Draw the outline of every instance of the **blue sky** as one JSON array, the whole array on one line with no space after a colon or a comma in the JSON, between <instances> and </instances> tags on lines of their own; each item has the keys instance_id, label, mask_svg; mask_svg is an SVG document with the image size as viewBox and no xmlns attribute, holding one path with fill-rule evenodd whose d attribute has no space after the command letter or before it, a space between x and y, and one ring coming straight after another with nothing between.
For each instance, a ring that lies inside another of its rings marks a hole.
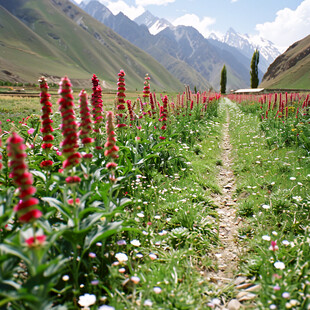
<instances>
[{"instance_id":1,"label":"blue sky","mask_svg":"<svg viewBox=\"0 0 310 310\"><path fill-rule=\"evenodd\" d=\"M181 24L195 26L205 37L214 32L219 35L224 33L231 27L241 34L259 35L271 41L282 50L286 49L290 45L296 41L301 39L310 33L310 0L99 0L111 10L114 15L121 11L132 19L142 14L145 10L149 10L153 15L165 18L175 25Z\"/></svg>"}]
</instances>

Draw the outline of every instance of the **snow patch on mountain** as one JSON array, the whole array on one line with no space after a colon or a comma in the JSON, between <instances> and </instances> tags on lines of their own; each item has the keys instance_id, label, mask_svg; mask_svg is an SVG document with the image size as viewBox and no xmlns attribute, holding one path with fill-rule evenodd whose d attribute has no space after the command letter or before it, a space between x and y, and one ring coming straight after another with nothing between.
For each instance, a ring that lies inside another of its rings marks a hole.
<instances>
[{"instance_id":1,"label":"snow patch on mountain","mask_svg":"<svg viewBox=\"0 0 310 310\"><path fill-rule=\"evenodd\" d=\"M208 37L211 39L216 40L227 44L238 49L242 53L247 57L251 59L255 49L259 50L260 54L260 63L261 69L265 72L270 64L281 54L274 44L270 41L262 38L256 35L252 36L245 34L241 34L236 32L233 28L229 28L225 35L221 37L216 35L213 33Z\"/></svg>"},{"instance_id":2,"label":"snow patch on mountain","mask_svg":"<svg viewBox=\"0 0 310 310\"><path fill-rule=\"evenodd\" d=\"M156 17L149 12L150 11L145 11L143 14L134 19L135 22L139 25L146 25L149 30L150 33L154 35L158 34L160 32L166 28L168 27L172 27L173 26L170 22L165 19Z\"/></svg>"}]
</instances>

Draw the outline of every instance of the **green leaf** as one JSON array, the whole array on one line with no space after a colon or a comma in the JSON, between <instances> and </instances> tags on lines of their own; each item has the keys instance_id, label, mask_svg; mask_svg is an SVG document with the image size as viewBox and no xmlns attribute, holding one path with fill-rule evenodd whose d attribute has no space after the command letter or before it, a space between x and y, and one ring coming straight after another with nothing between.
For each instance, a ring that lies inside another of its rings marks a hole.
<instances>
[{"instance_id":1,"label":"green leaf","mask_svg":"<svg viewBox=\"0 0 310 310\"><path fill-rule=\"evenodd\" d=\"M11 280L5 280L1 281L0 285L1 291L4 291L5 290L3 286L7 286L15 288L17 290L19 290L21 286L21 285Z\"/></svg>"},{"instance_id":2,"label":"green leaf","mask_svg":"<svg viewBox=\"0 0 310 310\"><path fill-rule=\"evenodd\" d=\"M87 233L87 230L89 230L92 228L90 227L86 230L80 231L75 231L77 232L70 230L64 230L62 234L64 238L75 245L80 244L82 244L85 237Z\"/></svg>"},{"instance_id":3,"label":"green leaf","mask_svg":"<svg viewBox=\"0 0 310 310\"><path fill-rule=\"evenodd\" d=\"M0 251L2 251L8 254L10 254L14 256L16 256L23 260L26 264L31 265L31 262L28 257L24 255L24 254L21 250L14 247L10 245L4 244L0 244Z\"/></svg>"},{"instance_id":4,"label":"green leaf","mask_svg":"<svg viewBox=\"0 0 310 310\"><path fill-rule=\"evenodd\" d=\"M18 298L13 296L9 297L5 297L7 298L0 300L0 306L4 306L8 304L10 302L15 301L13 300L18 300Z\"/></svg>"},{"instance_id":5,"label":"green leaf","mask_svg":"<svg viewBox=\"0 0 310 310\"><path fill-rule=\"evenodd\" d=\"M102 213L93 213L95 214L91 214L84 219L83 220L80 226L81 230L86 230L100 220L101 217L103 216Z\"/></svg>"},{"instance_id":6,"label":"green leaf","mask_svg":"<svg viewBox=\"0 0 310 310\"><path fill-rule=\"evenodd\" d=\"M65 258L61 259L59 258L57 258L49 262L49 265L43 273L44 276L46 277L50 277L58 273L63 269L65 268L65 264L69 261L69 258Z\"/></svg>"},{"instance_id":7,"label":"green leaf","mask_svg":"<svg viewBox=\"0 0 310 310\"><path fill-rule=\"evenodd\" d=\"M40 171L34 170L29 171L34 175L41 179L43 179L41 180L45 183L46 182L46 178L45 174Z\"/></svg>"},{"instance_id":8,"label":"green leaf","mask_svg":"<svg viewBox=\"0 0 310 310\"><path fill-rule=\"evenodd\" d=\"M40 199L48 203L50 207L53 207L57 209L61 214L67 216L65 217L71 218L71 213L69 208L65 208L63 202L60 201L54 198L50 197L43 197Z\"/></svg>"},{"instance_id":9,"label":"green leaf","mask_svg":"<svg viewBox=\"0 0 310 310\"><path fill-rule=\"evenodd\" d=\"M143 158L138 162L137 161L137 165L143 164L143 163L152 158L157 157L158 159L159 155L157 154L151 154L149 155L148 155Z\"/></svg>"},{"instance_id":10,"label":"green leaf","mask_svg":"<svg viewBox=\"0 0 310 310\"><path fill-rule=\"evenodd\" d=\"M86 236L84 244L84 251L88 250L91 245L92 245L98 241L106 238L118 232L121 226L122 222L112 222L114 223L109 223L103 227L99 227Z\"/></svg>"}]
</instances>

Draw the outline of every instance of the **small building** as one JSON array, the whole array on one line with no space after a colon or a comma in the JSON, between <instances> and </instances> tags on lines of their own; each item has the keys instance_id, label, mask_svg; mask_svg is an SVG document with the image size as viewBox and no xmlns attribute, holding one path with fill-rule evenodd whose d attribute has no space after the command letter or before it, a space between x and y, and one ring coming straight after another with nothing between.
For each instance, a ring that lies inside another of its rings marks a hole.
<instances>
[{"instance_id":1,"label":"small building","mask_svg":"<svg viewBox=\"0 0 310 310\"><path fill-rule=\"evenodd\" d=\"M249 89L243 89L235 90L234 93L237 94L255 94L262 93L264 92L264 88L251 88Z\"/></svg>"}]
</instances>

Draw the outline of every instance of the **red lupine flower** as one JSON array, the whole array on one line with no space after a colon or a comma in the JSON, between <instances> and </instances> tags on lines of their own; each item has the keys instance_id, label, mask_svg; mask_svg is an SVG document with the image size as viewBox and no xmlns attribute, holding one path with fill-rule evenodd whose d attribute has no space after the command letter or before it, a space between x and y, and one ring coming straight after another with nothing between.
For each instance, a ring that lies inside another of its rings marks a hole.
<instances>
[{"instance_id":1,"label":"red lupine flower","mask_svg":"<svg viewBox=\"0 0 310 310\"><path fill-rule=\"evenodd\" d=\"M167 126L167 122L168 110L167 111L168 104L168 98L166 95L163 99L162 97L163 104L164 105L160 107L160 117L162 117L158 120L164 123L163 124L161 127L161 130L166 130ZM166 138L162 136L158 137L162 140L163 140Z\"/></svg>"},{"instance_id":2,"label":"red lupine flower","mask_svg":"<svg viewBox=\"0 0 310 310\"><path fill-rule=\"evenodd\" d=\"M40 167L43 168L47 169L51 167L53 165L53 161L49 160L45 160L40 163Z\"/></svg>"},{"instance_id":3,"label":"red lupine flower","mask_svg":"<svg viewBox=\"0 0 310 310\"><path fill-rule=\"evenodd\" d=\"M168 109L168 97L166 96L162 99L163 102L163 106L161 107L161 111L160 115L162 119L163 122L166 122L167 120L168 112L167 107Z\"/></svg>"},{"instance_id":4,"label":"red lupine flower","mask_svg":"<svg viewBox=\"0 0 310 310\"><path fill-rule=\"evenodd\" d=\"M93 158L93 154L84 154L83 157L84 159L89 160Z\"/></svg>"},{"instance_id":5,"label":"red lupine flower","mask_svg":"<svg viewBox=\"0 0 310 310\"><path fill-rule=\"evenodd\" d=\"M66 159L63 163L63 168L71 168L79 164L81 156L80 153L76 152L78 145L78 141L77 124L75 120L74 105L72 93L70 80L66 77L61 80L60 85L59 93L62 98L58 100L60 108L59 109L61 113L62 117L62 124L61 126L64 139L61 144L62 148L62 155L64 155Z\"/></svg>"},{"instance_id":6,"label":"red lupine flower","mask_svg":"<svg viewBox=\"0 0 310 310\"><path fill-rule=\"evenodd\" d=\"M25 240L26 244L31 248L39 246L43 245L46 239L46 236L44 235L37 235L33 237L31 237Z\"/></svg>"},{"instance_id":7,"label":"red lupine flower","mask_svg":"<svg viewBox=\"0 0 310 310\"><path fill-rule=\"evenodd\" d=\"M114 162L110 162L106 164L106 168L109 169L116 168L117 166L118 165Z\"/></svg>"},{"instance_id":8,"label":"red lupine flower","mask_svg":"<svg viewBox=\"0 0 310 310\"><path fill-rule=\"evenodd\" d=\"M43 141L42 148L47 151L51 149L53 145L52 142L54 140L54 136L52 135L53 129L51 125L54 122L50 119L50 115L52 112L52 104L49 100L51 95L47 93L49 88L45 78L41 77L39 81L40 85L41 92L40 95L40 102L42 105L42 117L41 115L42 123L42 127L41 131L43 135Z\"/></svg>"},{"instance_id":9,"label":"red lupine flower","mask_svg":"<svg viewBox=\"0 0 310 310\"><path fill-rule=\"evenodd\" d=\"M13 132L11 137L8 138L7 142L7 146L8 156L10 159L9 165L11 169L10 177L12 177L16 185L18 185L20 194L20 200L18 204L14 207L14 211L16 211L20 221L23 222L29 222L34 220L42 216L42 212L35 208L39 201L32 196L36 191L35 187L32 186L33 182L32 174L28 171L28 167L25 161L25 159L27 156L24 151L26 148L24 144L23 145L24 140L20 136Z\"/></svg>"},{"instance_id":10,"label":"red lupine flower","mask_svg":"<svg viewBox=\"0 0 310 310\"><path fill-rule=\"evenodd\" d=\"M81 178L77 176L70 176L66 178L66 182L67 184L71 184L80 183L81 182Z\"/></svg>"},{"instance_id":11,"label":"red lupine flower","mask_svg":"<svg viewBox=\"0 0 310 310\"><path fill-rule=\"evenodd\" d=\"M27 209L38 204L38 199L33 197L28 197L28 199L27 200L23 199L20 200L18 204L14 207L14 211L18 212L19 211L26 209ZM30 184L25 184L28 185Z\"/></svg>"},{"instance_id":12,"label":"red lupine flower","mask_svg":"<svg viewBox=\"0 0 310 310\"><path fill-rule=\"evenodd\" d=\"M27 223L36 219L40 218L42 216L42 212L41 211L37 209L33 209L25 213L19 217L19 220L24 223Z\"/></svg>"},{"instance_id":13,"label":"red lupine flower","mask_svg":"<svg viewBox=\"0 0 310 310\"><path fill-rule=\"evenodd\" d=\"M149 102L150 88L150 81L149 83L150 77L147 75L149 74L146 74L145 79L143 93L144 102Z\"/></svg>"},{"instance_id":14,"label":"red lupine flower","mask_svg":"<svg viewBox=\"0 0 310 310\"><path fill-rule=\"evenodd\" d=\"M154 115L156 114L156 110L155 101L154 103L155 99L154 100L153 96L150 92L149 96L151 108L151 112L153 119L154 117ZM155 93L154 96L155 98Z\"/></svg>"},{"instance_id":15,"label":"red lupine flower","mask_svg":"<svg viewBox=\"0 0 310 310\"><path fill-rule=\"evenodd\" d=\"M93 114L94 126L94 130L97 134L98 133L100 132L100 128L103 121L103 107L102 94L102 90L99 84L99 80L95 74L93 74L92 81L93 86L92 89L93 92L92 95L91 103L93 108L92 110Z\"/></svg>"},{"instance_id":16,"label":"red lupine flower","mask_svg":"<svg viewBox=\"0 0 310 310\"><path fill-rule=\"evenodd\" d=\"M3 166L2 161L2 155L0 152L0 171L1 171ZM1 136L2 130L0 126L0 147L2 147L2 141ZM1 126L1 121L0 124Z\"/></svg>"},{"instance_id":17,"label":"red lupine flower","mask_svg":"<svg viewBox=\"0 0 310 310\"><path fill-rule=\"evenodd\" d=\"M127 100L127 106L131 122L132 121L136 120L135 119L135 115L133 110L132 105L130 100Z\"/></svg>"},{"instance_id":18,"label":"red lupine flower","mask_svg":"<svg viewBox=\"0 0 310 310\"><path fill-rule=\"evenodd\" d=\"M275 241L271 241L271 246L270 244L269 250L271 250L275 252L276 251L279 249L277 245L277 242Z\"/></svg>"},{"instance_id":19,"label":"red lupine flower","mask_svg":"<svg viewBox=\"0 0 310 310\"><path fill-rule=\"evenodd\" d=\"M104 153L105 156L110 157L112 161L106 164L106 168L111 170L110 181L115 183L116 179L114 173L114 169L115 167L116 169L117 165L113 160L115 159L119 157L118 154L119 149L116 145L116 139L114 130L113 117L113 112L109 111L107 113L107 121L106 125L107 135L107 141L105 145L106 149Z\"/></svg>"},{"instance_id":20,"label":"red lupine flower","mask_svg":"<svg viewBox=\"0 0 310 310\"><path fill-rule=\"evenodd\" d=\"M75 199L75 202L73 198L69 198L71 199L68 199L68 204L73 205L74 205L74 201L75 203L76 204L80 204L80 199L78 198Z\"/></svg>"},{"instance_id":21,"label":"red lupine flower","mask_svg":"<svg viewBox=\"0 0 310 310\"><path fill-rule=\"evenodd\" d=\"M86 91L82 90L79 95L80 99L80 106L81 122L79 125L80 130L79 135L79 136L83 145L86 146L91 143L94 142L94 139L90 137L90 135L92 131L92 122L90 118L90 111L88 106L87 95Z\"/></svg>"},{"instance_id":22,"label":"red lupine flower","mask_svg":"<svg viewBox=\"0 0 310 310\"><path fill-rule=\"evenodd\" d=\"M122 128L127 126L125 123L126 116L125 113L125 96L126 98L125 92L126 88L125 87L125 80L124 75L125 77L125 73L122 69L118 74L118 81L117 86L118 84L118 89L116 101L116 113L117 125L115 125L119 128Z\"/></svg>"}]
</instances>

